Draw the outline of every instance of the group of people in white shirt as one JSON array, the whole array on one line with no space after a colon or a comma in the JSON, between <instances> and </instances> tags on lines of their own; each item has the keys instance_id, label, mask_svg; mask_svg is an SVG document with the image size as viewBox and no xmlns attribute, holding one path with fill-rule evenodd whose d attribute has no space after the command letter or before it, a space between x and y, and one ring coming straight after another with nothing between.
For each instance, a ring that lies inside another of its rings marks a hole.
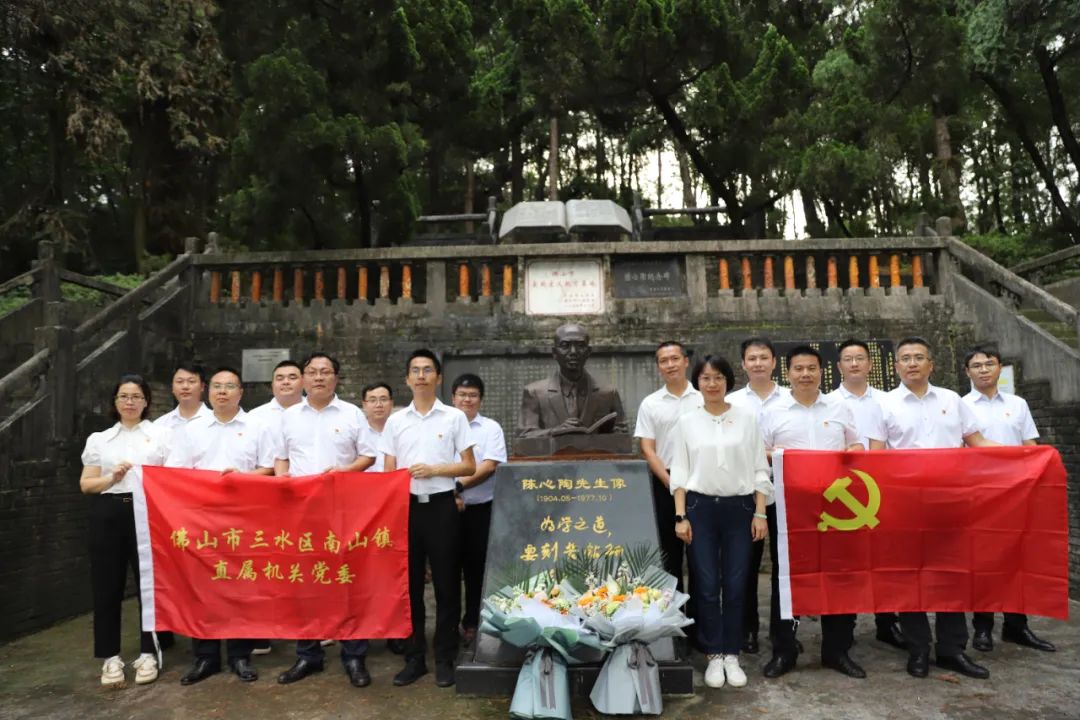
<instances>
[{"instance_id":1,"label":"group of people in white shirt","mask_svg":"<svg viewBox=\"0 0 1080 720\"><path fill-rule=\"evenodd\" d=\"M720 355L705 355L690 372L689 352L677 341L662 342L656 350L657 367L665 385L641 402L635 431L652 477L657 522L667 570L683 582L684 547L689 571L689 611L695 616L694 645L708 657L704 680L709 687L742 686L748 681L739 661L740 653L758 653L757 577L767 536L772 560L769 636L773 654L762 670L768 679L791 672L803 647L796 637L798 621L780 619L775 508L768 455L775 449L864 450L1034 444L1038 434L1025 400L997 388L1002 366L1000 353L992 346L974 347L963 360L973 388L965 397L929 382L935 365L929 341L918 337L903 338L895 347L895 368L901 383L888 393L869 386L871 359L868 343L853 339L839 343L840 387L826 394L821 388L824 365L820 352L808 345L793 347L786 355L789 389L772 380L778 359L769 339L756 336L741 343L741 363L748 384L736 391L733 367ZM932 636L926 613L878 613L875 639L908 652L907 673L920 678L928 677ZM936 613L936 665L973 678L989 678L989 671L966 655L968 632L964 613ZM822 616L821 664L852 678L866 678L866 671L850 657L856 619L854 615ZM1047 652L1055 647L1032 632L1024 615L1006 614L1001 639ZM973 648L982 651L992 650L993 613L975 613Z\"/></svg>"},{"instance_id":2,"label":"group of people in white shirt","mask_svg":"<svg viewBox=\"0 0 1080 720\"><path fill-rule=\"evenodd\" d=\"M272 371L272 400L246 413L241 407L244 383L238 370L223 366L208 376L199 365L183 364L173 373L172 390L178 406L150 423L151 387L138 375L122 376L111 394L113 427L89 436L83 455L82 492L95 496L90 515L90 555L93 592L95 656L103 660L101 685L114 686L125 683L125 665L120 655L122 599L129 567L138 579L138 562L132 506L133 466L142 464L280 476L303 476L333 471L376 472L406 469L410 472L409 555L409 591L413 623L410 638L389 642L392 650L405 656L405 666L394 678L394 685L409 685L426 674L424 587L428 570L436 595L435 661L437 686L454 684L454 662L460 640L473 641L477 629L495 468L506 459L504 435L497 422L481 415L484 382L474 374L461 375L452 383L453 408L435 397L441 381L441 363L432 351L418 349L407 358L405 383L413 393L411 404L395 413L391 385L377 381L361 389L361 408L340 398L337 392L341 364L333 357L317 351L300 362L283 361ZM238 638L225 641L227 666L241 681L252 682L259 676L250 656L269 652L269 640ZM140 633L140 656L131 663L137 685L158 679L162 647L172 643L171 633ZM277 679L286 685L323 670L326 639L303 639L296 641L296 662ZM189 686L222 671L220 640L193 638L194 662L180 682ZM366 687L372 680L366 666L367 640L341 640L341 656L346 676L355 687ZM466 612L461 612L461 587L464 580Z\"/></svg>"}]
</instances>

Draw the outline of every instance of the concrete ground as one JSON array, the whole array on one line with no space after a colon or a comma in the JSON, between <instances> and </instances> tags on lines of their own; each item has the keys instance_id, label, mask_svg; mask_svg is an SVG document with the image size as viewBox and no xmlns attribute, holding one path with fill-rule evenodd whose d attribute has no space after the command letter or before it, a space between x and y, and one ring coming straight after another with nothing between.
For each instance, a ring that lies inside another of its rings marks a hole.
<instances>
[{"instance_id":1,"label":"concrete ground","mask_svg":"<svg viewBox=\"0 0 1080 720\"><path fill-rule=\"evenodd\" d=\"M351 688L341 670L336 647L328 647L328 671L291 686L277 685L274 677L293 663L293 644L275 641L272 654L255 658L261 679L249 685L224 672L192 687L181 687L178 679L190 663L190 647L184 638L166 654L164 672L154 685L134 686L130 669L128 687L106 691L99 686L100 662L91 657L91 621L88 614L0 647L0 718L14 720L47 718L189 720L205 718L247 718L252 720L368 717L391 720L507 718L510 698L466 698L435 686L432 673L411 687L395 688L390 681L401 666L400 658L389 653L381 640L373 644L368 664L374 684L363 690ZM918 681L904 673L905 654L875 641L872 617L860 617L852 656L865 667L871 677L859 682L821 668L818 659L820 630L818 622L806 621L798 628L806 651L794 672L778 680L765 680L759 671L768 659L767 641L760 656L742 656L750 680L746 688L712 690L701 685L702 656L694 655L697 688L694 697L665 697L666 718L840 718L854 720L884 718L987 720L1080 718L1080 603L1073 602L1071 622L1032 619L1033 630L1056 643L1059 652L1047 654L999 641L992 653L969 653L992 671L990 681L976 681L933 669L930 678ZM133 600L125 608L124 657L130 661L137 655L136 608ZM574 700L575 718L602 718L586 700Z\"/></svg>"}]
</instances>

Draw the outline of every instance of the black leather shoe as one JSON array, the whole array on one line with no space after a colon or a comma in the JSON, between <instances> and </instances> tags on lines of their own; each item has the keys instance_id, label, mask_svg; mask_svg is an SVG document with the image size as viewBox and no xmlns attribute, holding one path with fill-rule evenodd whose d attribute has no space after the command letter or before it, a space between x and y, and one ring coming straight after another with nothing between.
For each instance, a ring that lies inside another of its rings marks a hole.
<instances>
[{"instance_id":1,"label":"black leather shoe","mask_svg":"<svg viewBox=\"0 0 1080 720\"><path fill-rule=\"evenodd\" d=\"M452 663L437 662L435 671L436 685L439 687L449 687L453 685L455 681L454 667Z\"/></svg>"},{"instance_id":2,"label":"black leather shoe","mask_svg":"<svg viewBox=\"0 0 1080 720\"><path fill-rule=\"evenodd\" d=\"M929 673L929 651L909 655L907 666L907 671L909 675L918 678L926 678Z\"/></svg>"},{"instance_id":3,"label":"black leather shoe","mask_svg":"<svg viewBox=\"0 0 1080 720\"><path fill-rule=\"evenodd\" d=\"M182 685L186 686L195 684L210 676L218 673L221 669L219 661L217 663L205 658L197 658L190 669L182 676L180 681Z\"/></svg>"},{"instance_id":4,"label":"black leather shoe","mask_svg":"<svg viewBox=\"0 0 1080 720\"><path fill-rule=\"evenodd\" d=\"M371 682L371 678L366 666L365 658L350 658L344 662L345 671L352 685L359 688L368 686Z\"/></svg>"},{"instance_id":5,"label":"black leather shoe","mask_svg":"<svg viewBox=\"0 0 1080 720\"><path fill-rule=\"evenodd\" d=\"M396 686L405 686L413 683L428 672L424 658L416 658L414 659L408 659L404 668L395 675L392 682Z\"/></svg>"},{"instance_id":6,"label":"black leather shoe","mask_svg":"<svg viewBox=\"0 0 1080 720\"><path fill-rule=\"evenodd\" d=\"M822 666L833 669L851 678L862 679L866 678L866 673L863 668L850 658L846 652L830 658L822 658Z\"/></svg>"},{"instance_id":7,"label":"black leather shoe","mask_svg":"<svg viewBox=\"0 0 1080 720\"><path fill-rule=\"evenodd\" d=\"M290 684L301 680L315 673L322 672L324 668L323 662L315 662L300 658L294 664L291 668L278 676L277 681L280 684Z\"/></svg>"},{"instance_id":8,"label":"black leather shoe","mask_svg":"<svg viewBox=\"0 0 1080 720\"><path fill-rule=\"evenodd\" d=\"M249 659L245 658L237 658L239 659L229 660L229 666L241 681L246 682L253 682L257 680L258 676L258 672Z\"/></svg>"},{"instance_id":9,"label":"black leather shoe","mask_svg":"<svg viewBox=\"0 0 1080 720\"><path fill-rule=\"evenodd\" d=\"M979 630L974 633L972 641L972 647L976 650L984 652L991 651L993 648L993 641L991 633L985 630Z\"/></svg>"},{"instance_id":10,"label":"black leather shoe","mask_svg":"<svg viewBox=\"0 0 1080 720\"><path fill-rule=\"evenodd\" d=\"M988 679L990 674L988 669L975 663L962 652L954 656L938 657L937 662L938 667L955 671L966 676L978 679Z\"/></svg>"},{"instance_id":11,"label":"black leather shoe","mask_svg":"<svg viewBox=\"0 0 1080 720\"><path fill-rule=\"evenodd\" d=\"M757 633L748 632L746 634L742 648L742 653L753 654L758 654L759 650L759 642Z\"/></svg>"},{"instance_id":12,"label":"black leather shoe","mask_svg":"<svg viewBox=\"0 0 1080 720\"><path fill-rule=\"evenodd\" d=\"M406 643L405 639L391 639L387 641L387 649L392 653L396 655L404 655Z\"/></svg>"},{"instance_id":13,"label":"black leather shoe","mask_svg":"<svg viewBox=\"0 0 1080 720\"><path fill-rule=\"evenodd\" d=\"M1026 626L1021 629L1015 630L1005 627L1002 631L1002 640L1008 642L1014 643L1046 652L1055 652L1056 648L1054 644L1048 641L1041 639L1032 632L1029 627Z\"/></svg>"},{"instance_id":14,"label":"black leather shoe","mask_svg":"<svg viewBox=\"0 0 1080 720\"><path fill-rule=\"evenodd\" d=\"M906 644L906 640L899 623L893 623L887 627L879 627L875 636L877 640L903 650L907 649Z\"/></svg>"},{"instance_id":15,"label":"black leather shoe","mask_svg":"<svg viewBox=\"0 0 1080 720\"><path fill-rule=\"evenodd\" d=\"M763 669L763 673L766 678L778 678L792 670L796 664L796 656L788 654L778 654L773 656Z\"/></svg>"}]
</instances>

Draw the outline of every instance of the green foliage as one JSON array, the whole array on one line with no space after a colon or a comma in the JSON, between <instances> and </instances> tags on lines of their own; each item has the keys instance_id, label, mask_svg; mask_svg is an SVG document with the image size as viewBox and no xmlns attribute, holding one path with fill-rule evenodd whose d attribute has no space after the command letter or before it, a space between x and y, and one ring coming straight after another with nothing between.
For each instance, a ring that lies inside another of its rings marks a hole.
<instances>
[{"instance_id":1,"label":"green foliage","mask_svg":"<svg viewBox=\"0 0 1080 720\"><path fill-rule=\"evenodd\" d=\"M1035 238L1028 236L1004 235L993 233L979 235L968 235L964 237L964 242L970 245L1002 266L1009 268L1022 262L1048 254L1055 249L1044 239Z\"/></svg>"}]
</instances>

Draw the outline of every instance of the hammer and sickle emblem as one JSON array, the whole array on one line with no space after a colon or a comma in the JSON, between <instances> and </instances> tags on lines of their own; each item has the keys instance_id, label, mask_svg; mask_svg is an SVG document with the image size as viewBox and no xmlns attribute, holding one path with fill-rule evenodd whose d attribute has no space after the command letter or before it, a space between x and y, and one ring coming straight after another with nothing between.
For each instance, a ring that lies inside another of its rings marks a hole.
<instances>
[{"instance_id":1,"label":"hammer and sickle emblem","mask_svg":"<svg viewBox=\"0 0 1080 720\"><path fill-rule=\"evenodd\" d=\"M873 528L880 524L876 516L880 506L881 497L879 489L873 477L866 473L858 470L853 470L854 474L862 481L867 490L868 502L864 506L848 489L852 482L850 477L837 478L822 494L830 502L838 500L852 512L853 516L845 519L835 517L825 512L820 513L821 522L817 526L819 531L824 532L831 528L843 531L853 531L865 526Z\"/></svg>"}]
</instances>

